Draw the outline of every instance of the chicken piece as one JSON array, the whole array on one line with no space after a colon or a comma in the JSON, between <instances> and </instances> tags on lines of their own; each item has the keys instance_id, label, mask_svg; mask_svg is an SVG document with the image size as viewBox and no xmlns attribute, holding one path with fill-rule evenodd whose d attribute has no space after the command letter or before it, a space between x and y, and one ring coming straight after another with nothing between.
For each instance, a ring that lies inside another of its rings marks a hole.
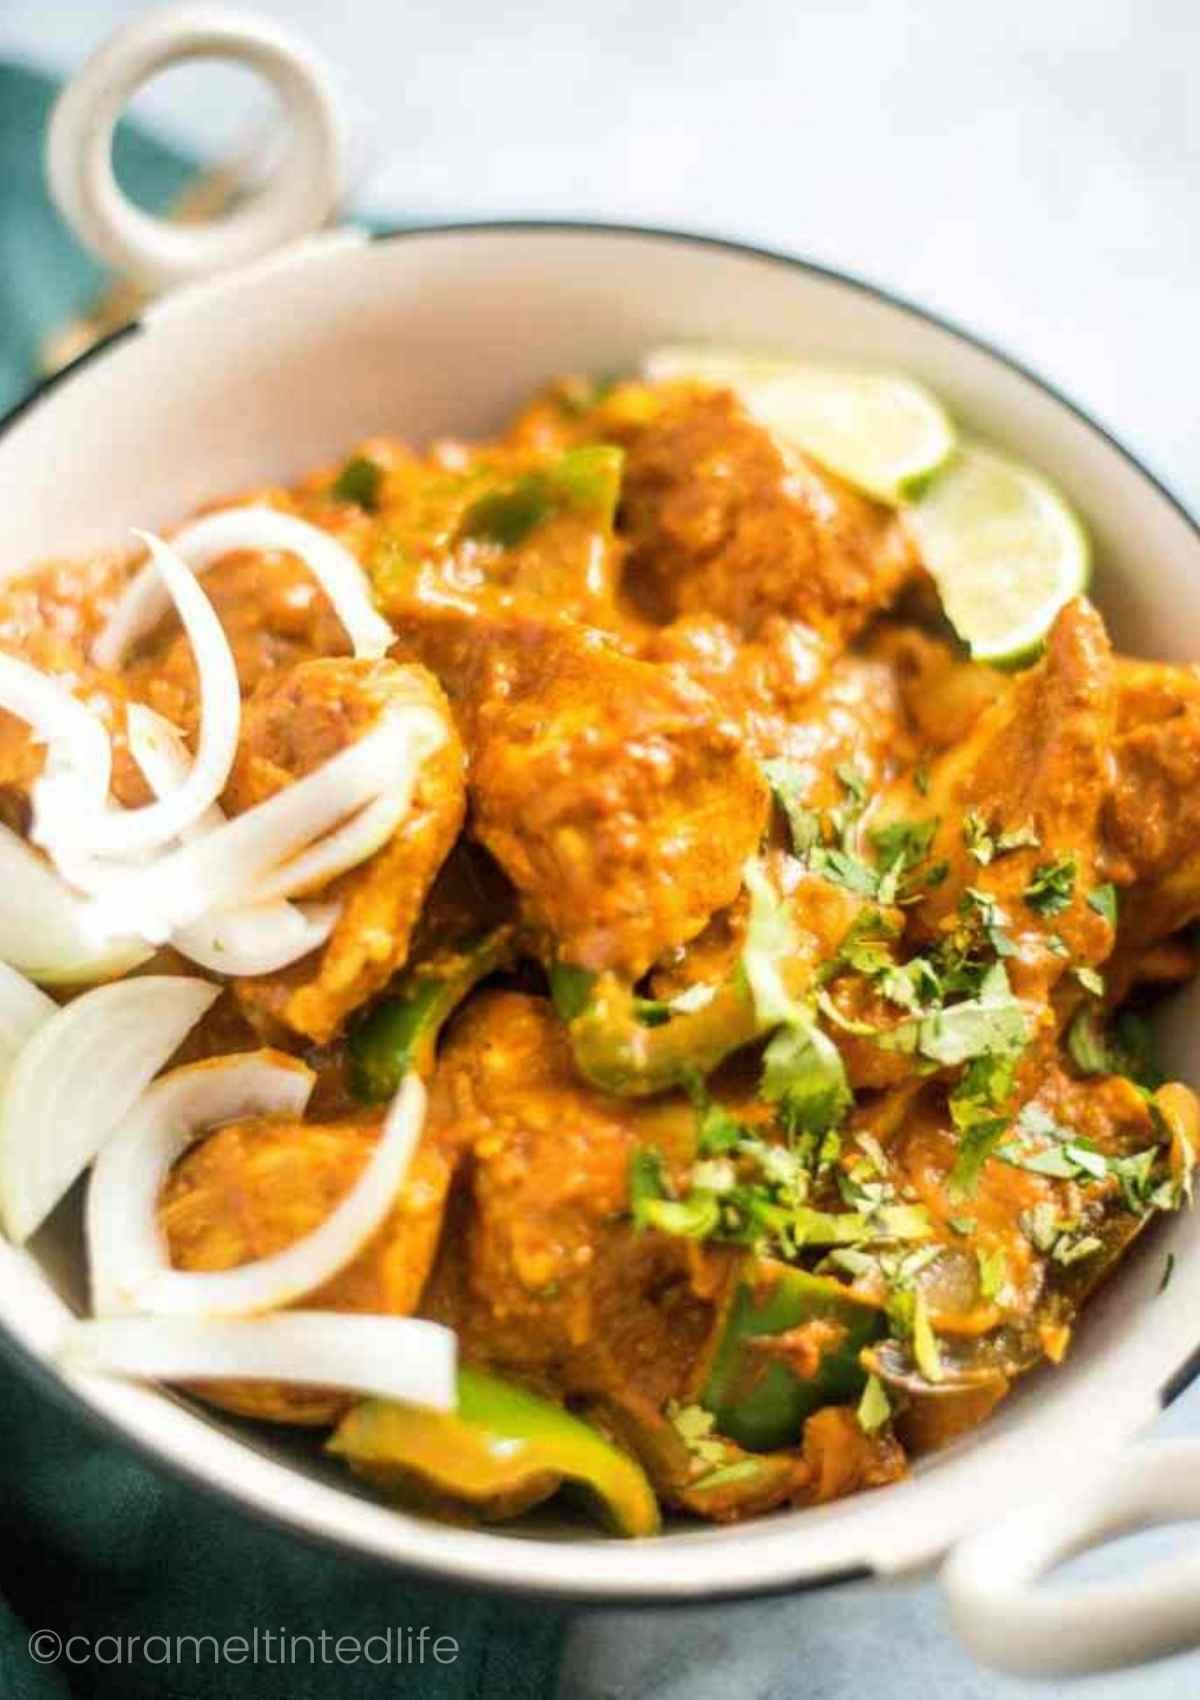
<instances>
[{"instance_id":1,"label":"chicken piece","mask_svg":"<svg viewBox=\"0 0 1200 1700\"><path fill-rule=\"evenodd\" d=\"M244 708L240 747L224 800L236 815L326 762L369 730L390 706L416 704L430 707L446 725L447 740L422 766L409 811L391 839L364 863L336 879L322 895L342 903L341 914L324 949L274 974L238 980L235 988L242 1008L260 1033L276 1039L290 1031L324 1044L340 1030L349 1014L383 986L408 959L412 935L429 888L458 835L464 815L464 756L444 697L435 680L422 669L390 661L326 660L303 662L280 676L269 676Z\"/></svg>"},{"instance_id":2,"label":"chicken piece","mask_svg":"<svg viewBox=\"0 0 1200 1700\"><path fill-rule=\"evenodd\" d=\"M1063 609L1049 634L1046 655L979 717L972 734L933 763L926 796L905 783L886 797L878 820L937 817L941 821L929 853L932 863L946 861L949 872L911 911L909 937L928 942L954 920L967 887L987 893L1003 910L1017 953L1005 962L1016 994L1040 1003L1071 964L1097 964L1107 957L1114 941L1110 924L1088 904L1088 896L1106 876L1098 866L1100 823L1109 784L1109 754L1115 710L1111 653L1102 621L1090 603L1078 598ZM986 866L971 852L970 829L974 823L993 836L1032 828L1038 844L998 854ZM1063 861L1063 902L1040 909L1026 897L1038 871ZM1050 943L1056 937L1067 947L1065 956Z\"/></svg>"},{"instance_id":3,"label":"chicken piece","mask_svg":"<svg viewBox=\"0 0 1200 1700\"><path fill-rule=\"evenodd\" d=\"M564 618L544 617L522 602L478 606L472 614L418 602L389 610L397 625L399 650L422 660L446 684L470 753L470 829L521 893L527 916L549 952L587 968L636 978L663 955L701 932L711 915L731 903L740 889L743 863L758 847L769 809L768 789L735 724L702 688L668 671L622 654L607 637Z\"/></svg>"},{"instance_id":4,"label":"chicken piece","mask_svg":"<svg viewBox=\"0 0 1200 1700\"><path fill-rule=\"evenodd\" d=\"M204 572L203 587L218 614L230 646L244 697L298 663L318 657L342 657L350 655L349 638L311 570L294 557L285 554L241 551L226 556ZM198 682L190 645L173 613L130 661L124 672L133 694L187 732L195 731L199 712Z\"/></svg>"},{"instance_id":5,"label":"chicken piece","mask_svg":"<svg viewBox=\"0 0 1200 1700\"><path fill-rule=\"evenodd\" d=\"M691 1159L695 1117L685 1097L636 1102L609 1097L579 1083L560 1024L544 1000L511 993L491 993L478 998L462 1016L438 1062L430 1114L455 1126L471 1150L463 1215L449 1237L422 1312L457 1328L466 1358L513 1372L559 1395L584 1395L620 1404L649 1400L659 1410L667 1399L680 1396L714 1323L716 1299L730 1263L724 1253L658 1234L637 1234L628 1219L630 1157L640 1145L654 1145L675 1165Z\"/></svg>"},{"instance_id":6,"label":"chicken piece","mask_svg":"<svg viewBox=\"0 0 1200 1700\"><path fill-rule=\"evenodd\" d=\"M693 614L651 633L638 650L642 658L671 668L706 689L742 726L748 746L760 760L782 758L791 764L799 798L812 808L828 809L842 800L837 768L848 764L857 768L873 791L915 760L924 741L913 739L900 671L888 655L835 653L810 627L775 616L768 617L754 640L745 640L725 621Z\"/></svg>"},{"instance_id":7,"label":"chicken piece","mask_svg":"<svg viewBox=\"0 0 1200 1700\"><path fill-rule=\"evenodd\" d=\"M938 752L949 748L971 735L981 714L1013 689L1013 680L1003 672L963 660L948 643L914 626L886 622L872 635L865 652L878 663L886 662L892 669L898 693L914 739L925 751Z\"/></svg>"},{"instance_id":8,"label":"chicken piece","mask_svg":"<svg viewBox=\"0 0 1200 1700\"><path fill-rule=\"evenodd\" d=\"M1124 964L1194 919L1200 912L1200 669L1122 660L1118 664L1118 734L1113 745L1114 777L1104 817L1106 870L1122 886L1119 943Z\"/></svg>"},{"instance_id":9,"label":"chicken piece","mask_svg":"<svg viewBox=\"0 0 1200 1700\"><path fill-rule=\"evenodd\" d=\"M277 1253L317 1228L355 1184L378 1139L383 1111L323 1124L260 1118L228 1124L185 1155L167 1181L158 1211L174 1267L191 1271L224 1271ZM431 1119L390 1216L368 1245L336 1277L298 1302L302 1308L407 1315L417 1310L438 1243L448 1190L457 1158L453 1137L433 1127ZM209 1401L246 1416L297 1424L330 1424L354 1401L338 1392L275 1383L226 1381L201 1383L193 1390Z\"/></svg>"},{"instance_id":10,"label":"chicken piece","mask_svg":"<svg viewBox=\"0 0 1200 1700\"><path fill-rule=\"evenodd\" d=\"M113 554L102 554L75 564L54 563L8 583L0 593L0 649L63 681L107 723L113 742L112 793L120 803L131 808L151 801L151 794L129 752L125 734L125 705L132 694L124 678L91 665L90 646L113 608L130 570L125 560ZM18 831L26 828L28 790L43 768L46 747L33 739L25 721L0 710L0 818Z\"/></svg>"},{"instance_id":11,"label":"chicken piece","mask_svg":"<svg viewBox=\"0 0 1200 1700\"><path fill-rule=\"evenodd\" d=\"M791 455L742 409L731 393L687 388L667 400L647 423L629 430L619 529L630 545L623 588L638 608L660 624L690 613L716 615L753 638L772 614L803 621L842 647L892 598L917 566L909 540L893 514L798 455Z\"/></svg>"}]
</instances>

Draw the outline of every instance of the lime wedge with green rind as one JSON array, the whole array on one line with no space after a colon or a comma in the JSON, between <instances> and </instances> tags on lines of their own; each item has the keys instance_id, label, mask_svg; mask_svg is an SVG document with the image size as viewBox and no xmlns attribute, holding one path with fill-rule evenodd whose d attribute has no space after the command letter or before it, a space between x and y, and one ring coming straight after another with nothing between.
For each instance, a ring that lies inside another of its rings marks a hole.
<instances>
[{"instance_id":1,"label":"lime wedge with green rind","mask_svg":"<svg viewBox=\"0 0 1200 1700\"><path fill-rule=\"evenodd\" d=\"M947 460L955 447L955 428L939 402L924 387L904 375L880 371L844 369L817 363L790 361L728 349L674 347L651 353L644 368L652 380L688 379L734 389L749 411L782 441L873 497L893 506L915 498Z\"/></svg>"},{"instance_id":2,"label":"lime wedge with green rind","mask_svg":"<svg viewBox=\"0 0 1200 1700\"><path fill-rule=\"evenodd\" d=\"M906 514L925 565L936 582L946 615L977 661L1012 666L1035 657L1061 607L1088 587L1091 549L1083 525L1064 498L1044 476L981 444L965 443Z\"/></svg>"}]
</instances>

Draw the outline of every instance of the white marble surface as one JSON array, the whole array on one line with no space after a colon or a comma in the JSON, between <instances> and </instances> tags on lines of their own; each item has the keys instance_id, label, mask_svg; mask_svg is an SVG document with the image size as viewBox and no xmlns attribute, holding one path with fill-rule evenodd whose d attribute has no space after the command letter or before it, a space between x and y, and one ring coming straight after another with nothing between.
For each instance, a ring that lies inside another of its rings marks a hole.
<instances>
[{"instance_id":1,"label":"white marble surface","mask_svg":"<svg viewBox=\"0 0 1200 1700\"><path fill-rule=\"evenodd\" d=\"M914 0L745 0L588 0L587 5L489 4L482 0L257 0L311 36L336 69L351 107L361 202L374 212L419 219L524 213L586 215L685 226L763 241L863 273L919 298L1016 352L1110 424L1190 500L1200 505L1200 419L1195 313L1199 298L1200 7L1192 0ZM599 1614L576 1622L561 1700L896 1700L1013 1700L1031 1694L1085 1700L1180 1700L1200 1693L1200 1654L1134 1674L1056 1686L1020 1684L977 1670L948 1637L934 1586L920 1582L667 1615ZM0 0L0 51L72 65L119 19L142 9L121 0ZM220 145L244 125L256 99L243 82L201 69L174 72L140 98L141 112L198 147ZM1193 1389L1162 1426L1200 1431L1200 1392ZM1144 1563L1146 1543L1114 1555L1113 1564Z\"/></svg>"}]
</instances>

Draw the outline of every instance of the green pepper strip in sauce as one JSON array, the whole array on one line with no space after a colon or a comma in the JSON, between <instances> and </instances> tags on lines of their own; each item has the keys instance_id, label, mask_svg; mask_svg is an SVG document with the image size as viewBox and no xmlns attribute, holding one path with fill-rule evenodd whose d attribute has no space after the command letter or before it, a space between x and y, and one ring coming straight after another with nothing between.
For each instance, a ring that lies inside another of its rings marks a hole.
<instances>
[{"instance_id":1,"label":"green pepper strip in sauce","mask_svg":"<svg viewBox=\"0 0 1200 1700\"><path fill-rule=\"evenodd\" d=\"M564 1485L580 1487L607 1527L626 1538L657 1534L660 1524L658 1502L647 1476L635 1460L589 1425L554 1402L476 1368L463 1366L458 1371L458 1408L448 1414L373 1399L355 1406L341 1422L327 1446L359 1475L402 1498L428 1496L459 1504L487 1521L509 1518L552 1496Z\"/></svg>"},{"instance_id":2,"label":"green pepper strip in sauce","mask_svg":"<svg viewBox=\"0 0 1200 1700\"><path fill-rule=\"evenodd\" d=\"M750 1259L743 1277L735 1284L701 1397L702 1406L713 1412L719 1432L752 1451L765 1452L799 1443L807 1418L823 1406L856 1402L867 1380L859 1360L861 1351L885 1331L886 1319L882 1307L852 1292L838 1281L768 1260ZM829 1345L821 1351L813 1374L802 1374L790 1366L785 1355L763 1350L762 1337L780 1336L814 1322L831 1324Z\"/></svg>"},{"instance_id":3,"label":"green pepper strip in sauce","mask_svg":"<svg viewBox=\"0 0 1200 1700\"><path fill-rule=\"evenodd\" d=\"M445 953L409 971L396 994L378 1001L355 1026L349 1040L352 1088L356 1096L370 1103L390 1100L405 1075L414 1067L423 1076L431 1071L437 1038L444 1023L482 978L510 964L513 953L513 928L503 925L456 951Z\"/></svg>"}]
</instances>

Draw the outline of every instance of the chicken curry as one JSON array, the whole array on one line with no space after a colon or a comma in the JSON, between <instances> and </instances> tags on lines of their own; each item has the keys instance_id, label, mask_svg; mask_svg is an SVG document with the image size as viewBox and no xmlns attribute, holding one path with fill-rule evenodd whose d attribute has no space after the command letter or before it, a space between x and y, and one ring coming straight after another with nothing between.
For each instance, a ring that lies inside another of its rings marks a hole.
<instances>
[{"instance_id":1,"label":"chicken curry","mask_svg":"<svg viewBox=\"0 0 1200 1700\"><path fill-rule=\"evenodd\" d=\"M376 438L295 486L247 491L235 505L300 522L340 546L365 574L385 636L357 646L320 576L284 543L211 549L195 571L235 668L240 713L210 824L266 819L396 712L429 732L405 796L342 861L248 896L320 937L280 967L259 956L222 968L221 942L163 899L162 923L130 967L57 978L54 1003L78 1007L100 981L189 976L205 1005L169 1058L175 1070L266 1054L308 1082L299 1109L215 1113L174 1151L152 1205L171 1273L220 1276L278 1258L319 1231L364 1178L404 1081L428 1092L420 1134L370 1236L318 1286L278 1292L276 1309L421 1319L452 1331L459 1357L453 1410L262 1371L174 1376L226 1412L307 1427L380 1492L452 1517L507 1518L574 1486L623 1534L652 1533L662 1509L722 1521L826 1501L899 1478L910 1460L978 1425L1026 1372L1067 1352L1077 1313L1153 1215L1187 1200L1200 1123L1195 1096L1156 1072L1141 1009L1197 967L1189 925L1200 911L1200 671L1115 655L1099 611L1082 594L1064 602L1031 664L1008 671L973 663L953 634L906 518L784 444L730 390L706 383L567 379L534 398L497 439L415 448ZM146 726L172 729L185 766L207 737L199 651L179 601L115 643L105 637L142 564L115 554L42 568L0 589L0 651L61 683L106 731L111 749L109 816L171 800L146 753ZM0 712L0 819L9 838L44 861L35 800L53 781L53 743L19 712ZM85 856L57 866L95 904L109 891ZM119 871L146 895L167 889L131 848Z\"/></svg>"}]
</instances>

